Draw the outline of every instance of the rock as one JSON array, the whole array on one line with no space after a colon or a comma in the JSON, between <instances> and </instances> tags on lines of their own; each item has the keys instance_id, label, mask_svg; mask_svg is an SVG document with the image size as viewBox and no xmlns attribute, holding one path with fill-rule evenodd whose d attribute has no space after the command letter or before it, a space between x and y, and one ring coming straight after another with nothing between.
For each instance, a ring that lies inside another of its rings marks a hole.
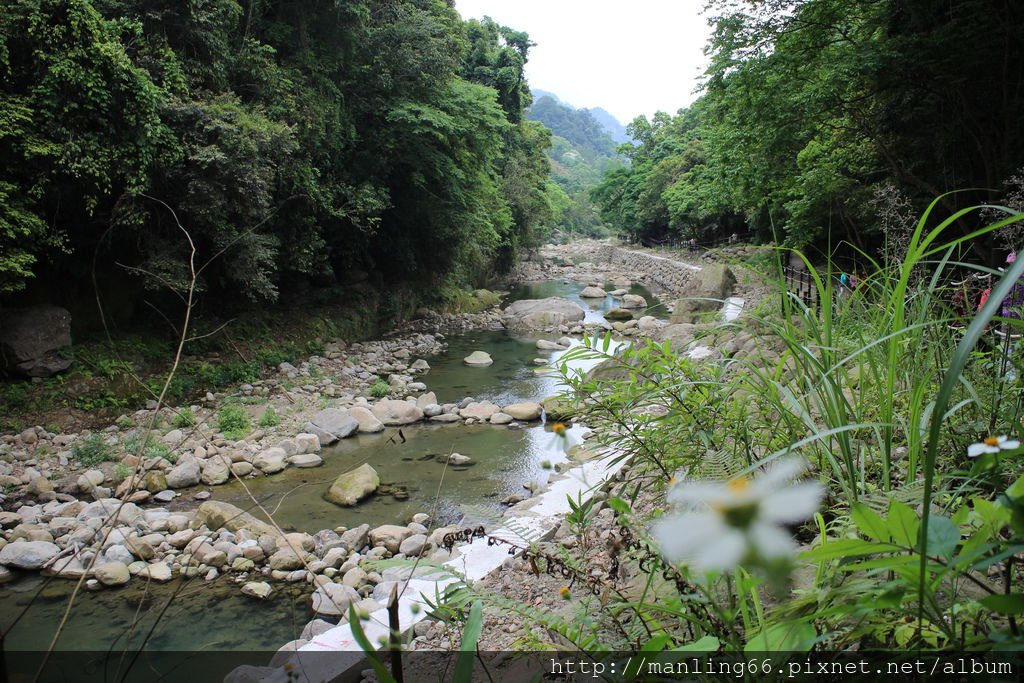
<instances>
[{"instance_id":1,"label":"rock","mask_svg":"<svg viewBox=\"0 0 1024 683\"><path fill-rule=\"evenodd\" d=\"M171 502L177 495L173 490L167 489L166 490L160 491L153 495L152 498L155 502L164 503Z\"/></svg>"},{"instance_id":2,"label":"rock","mask_svg":"<svg viewBox=\"0 0 1024 683\"><path fill-rule=\"evenodd\" d=\"M165 443L171 446L177 446L182 441L183 435L182 431L179 429L173 429L163 436L162 439Z\"/></svg>"},{"instance_id":3,"label":"rock","mask_svg":"<svg viewBox=\"0 0 1024 683\"><path fill-rule=\"evenodd\" d=\"M350 569L345 573L342 579L342 584L358 589L365 581L367 576L367 572L358 566Z\"/></svg>"},{"instance_id":4,"label":"rock","mask_svg":"<svg viewBox=\"0 0 1024 683\"><path fill-rule=\"evenodd\" d=\"M358 429L359 433L377 433L384 430L384 425L368 408L361 406L355 406L349 409L349 415L358 422Z\"/></svg>"},{"instance_id":5,"label":"rock","mask_svg":"<svg viewBox=\"0 0 1024 683\"><path fill-rule=\"evenodd\" d=\"M580 293L580 298L604 299L607 293L602 287L590 285L584 288Z\"/></svg>"},{"instance_id":6,"label":"rock","mask_svg":"<svg viewBox=\"0 0 1024 683\"><path fill-rule=\"evenodd\" d=\"M321 457L314 453L305 453L303 454L294 455L288 458L288 463L293 466L299 468L312 468L322 465L323 461Z\"/></svg>"},{"instance_id":7,"label":"rock","mask_svg":"<svg viewBox=\"0 0 1024 683\"><path fill-rule=\"evenodd\" d=\"M673 314L670 319L670 323L693 323L709 317L721 308L724 300L731 295L736 279L731 270L723 264L713 263L704 266L698 274L686 282L680 292L681 297L676 301Z\"/></svg>"},{"instance_id":8,"label":"rock","mask_svg":"<svg viewBox=\"0 0 1024 683\"><path fill-rule=\"evenodd\" d=\"M335 440L345 438L355 433L359 426L358 421L349 415L348 411L336 408L327 408L317 413L307 425L306 431L321 436L316 430L309 428L311 424L321 431L333 436ZM329 445L321 438L321 446Z\"/></svg>"},{"instance_id":9,"label":"rock","mask_svg":"<svg viewBox=\"0 0 1024 683\"><path fill-rule=\"evenodd\" d=\"M625 309L644 308L648 308L648 303L645 298L639 295L629 294L622 295L622 300L620 306Z\"/></svg>"},{"instance_id":10,"label":"rock","mask_svg":"<svg viewBox=\"0 0 1024 683\"><path fill-rule=\"evenodd\" d=\"M490 416L489 421L491 424L498 425L504 425L508 424L512 422L514 418L510 415L503 412L496 412Z\"/></svg>"},{"instance_id":11,"label":"rock","mask_svg":"<svg viewBox=\"0 0 1024 683\"><path fill-rule=\"evenodd\" d=\"M181 456L177 464L166 473L167 486L173 489L184 488L196 485L200 482L201 476L201 471L199 463L191 454L186 454Z\"/></svg>"},{"instance_id":12,"label":"rock","mask_svg":"<svg viewBox=\"0 0 1024 683\"><path fill-rule=\"evenodd\" d=\"M280 535L273 526L256 518L248 512L228 503L217 501L206 501L199 506L190 525L192 529L198 529L204 525L211 530L224 529L236 533L244 530L254 537L259 537L265 535L276 538Z\"/></svg>"},{"instance_id":13,"label":"rock","mask_svg":"<svg viewBox=\"0 0 1024 683\"><path fill-rule=\"evenodd\" d=\"M278 447L272 447L266 449L258 454L252 461L253 466L260 470L265 474L272 474L283 470L287 465L287 455L284 450Z\"/></svg>"},{"instance_id":14,"label":"rock","mask_svg":"<svg viewBox=\"0 0 1024 683\"><path fill-rule=\"evenodd\" d=\"M413 534L406 526L386 524L378 527L370 531L369 538L371 545L378 547L382 546L393 554L399 552L399 547L403 541Z\"/></svg>"},{"instance_id":15,"label":"rock","mask_svg":"<svg viewBox=\"0 0 1024 683\"><path fill-rule=\"evenodd\" d=\"M659 328L651 333L651 338L656 341L663 342L667 341L672 349L678 352L686 351L702 328L696 325L688 323L675 323L663 326Z\"/></svg>"},{"instance_id":16,"label":"rock","mask_svg":"<svg viewBox=\"0 0 1024 683\"><path fill-rule=\"evenodd\" d=\"M400 426L417 422L422 420L424 416L423 411L413 403L405 401L389 399L383 399L374 404L372 414L386 426Z\"/></svg>"},{"instance_id":17,"label":"rock","mask_svg":"<svg viewBox=\"0 0 1024 683\"><path fill-rule=\"evenodd\" d=\"M60 551L57 545L51 542L43 541L27 541L21 542L9 543L0 550L0 565L26 570L38 570L47 562L57 556Z\"/></svg>"},{"instance_id":18,"label":"rock","mask_svg":"<svg viewBox=\"0 0 1024 683\"><path fill-rule=\"evenodd\" d=\"M14 581L17 577L16 573L10 570L3 566L0 566L0 585Z\"/></svg>"},{"instance_id":19,"label":"rock","mask_svg":"<svg viewBox=\"0 0 1024 683\"><path fill-rule=\"evenodd\" d=\"M565 350L567 347L555 342L543 339L541 339L536 342L536 347L540 350L549 350L558 351Z\"/></svg>"},{"instance_id":20,"label":"rock","mask_svg":"<svg viewBox=\"0 0 1024 683\"><path fill-rule=\"evenodd\" d=\"M90 493L104 482L105 476L102 471L91 468L78 477L76 482L78 490L83 493Z\"/></svg>"},{"instance_id":21,"label":"rock","mask_svg":"<svg viewBox=\"0 0 1024 683\"><path fill-rule=\"evenodd\" d=\"M145 490L155 494L168 489L169 487L166 476L163 472L152 470L147 472L143 481L143 487Z\"/></svg>"},{"instance_id":22,"label":"rock","mask_svg":"<svg viewBox=\"0 0 1024 683\"><path fill-rule=\"evenodd\" d=\"M410 370L418 372L425 372L430 370L430 367L427 361L423 359L417 359L410 365Z\"/></svg>"},{"instance_id":23,"label":"rock","mask_svg":"<svg viewBox=\"0 0 1024 683\"><path fill-rule=\"evenodd\" d=\"M542 402L542 406L544 410L547 420L564 421L570 420L575 413L572 402L555 396L546 398Z\"/></svg>"},{"instance_id":24,"label":"rock","mask_svg":"<svg viewBox=\"0 0 1024 683\"><path fill-rule=\"evenodd\" d=\"M156 563L147 565L138 575L143 578L148 578L154 581L163 583L171 580L172 576L172 569L164 562L158 562Z\"/></svg>"},{"instance_id":25,"label":"rock","mask_svg":"<svg viewBox=\"0 0 1024 683\"><path fill-rule=\"evenodd\" d=\"M353 587L342 584L331 583L320 587L314 592L311 598L313 611L317 614L328 616L347 616L350 605L358 603L362 597Z\"/></svg>"},{"instance_id":26,"label":"rock","mask_svg":"<svg viewBox=\"0 0 1024 683\"><path fill-rule=\"evenodd\" d=\"M474 464L474 461L470 457L457 453L453 453L449 454L445 454L438 456L437 460L441 463L446 463L455 466L468 466Z\"/></svg>"},{"instance_id":27,"label":"rock","mask_svg":"<svg viewBox=\"0 0 1024 683\"><path fill-rule=\"evenodd\" d=\"M216 455L209 458L203 462L201 477L202 483L209 485L219 485L227 482L230 477L230 462L226 456L220 455Z\"/></svg>"},{"instance_id":28,"label":"rock","mask_svg":"<svg viewBox=\"0 0 1024 683\"><path fill-rule=\"evenodd\" d=\"M447 413L445 414L441 414L430 417L430 422L445 423L449 423L460 422L462 418L459 415L451 413Z\"/></svg>"},{"instance_id":29,"label":"rock","mask_svg":"<svg viewBox=\"0 0 1024 683\"><path fill-rule=\"evenodd\" d=\"M500 412L500 407L489 401L483 401L481 402L472 402L467 406L458 411L459 416L464 419L473 418L482 421L486 421L495 413Z\"/></svg>"},{"instance_id":30,"label":"rock","mask_svg":"<svg viewBox=\"0 0 1024 683\"><path fill-rule=\"evenodd\" d=\"M262 600L268 599L273 590L268 582L247 582L242 586L241 591L244 595Z\"/></svg>"},{"instance_id":31,"label":"rock","mask_svg":"<svg viewBox=\"0 0 1024 683\"><path fill-rule=\"evenodd\" d=\"M334 628L335 624L325 620L316 618L308 622L302 631L300 637L306 640L312 640L316 637Z\"/></svg>"},{"instance_id":32,"label":"rock","mask_svg":"<svg viewBox=\"0 0 1024 683\"><path fill-rule=\"evenodd\" d=\"M502 320L505 327L509 329L528 330L544 329L569 324L583 320L585 316L585 310L575 303L559 297L550 297L545 299L524 300L516 301L504 310Z\"/></svg>"},{"instance_id":33,"label":"rock","mask_svg":"<svg viewBox=\"0 0 1024 683\"><path fill-rule=\"evenodd\" d=\"M604 315L607 320L612 321L633 320L633 314L630 310L623 308L615 308L606 312Z\"/></svg>"},{"instance_id":34,"label":"rock","mask_svg":"<svg viewBox=\"0 0 1024 683\"><path fill-rule=\"evenodd\" d=\"M261 683L279 676L282 668L274 667L246 665L241 665L229 671L224 679L224 683Z\"/></svg>"},{"instance_id":35,"label":"rock","mask_svg":"<svg viewBox=\"0 0 1024 683\"><path fill-rule=\"evenodd\" d=\"M435 392L430 391L417 397L416 406L425 412L427 407L437 404L437 398Z\"/></svg>"},{"instance_id":36,"label":"rock","mask_svg":"<svg viewBox=\"0 0 1024 683\"><path fill-rule=\"evenodd\" d=\"M463 359L464 364L476 367L485 367L492 364L493 360L489 354L483 351L478 350L471 353L471 354Z\"/></svg>"},{"instance_id":37,"label":"rock","mask_svg":"<svg viewBox=\"0 0 1024 683\"><path fill-rule=\"evenodd\" d=\"M428 537L424 534L415 534L402 541L399 547L399 552L409 557L417 557L422 553L428 542Z\"/></svg>"},{"instance_id":38,"label":"rock","mask_svg":"<svg viewBox=\"0 0 1024 683\"><path fill-rule=\"evenodd\" d=\"M127 564L120 562L108 562L95 566L93 572L96 579L106 586L118 586L127 584L130 580L130 574Z\"/></svg>"},{"instance_id":39,"label":"rock","mask_svg":"<svg viewBox=\"0 0 1024 683\"><path fill-rule=\"evenodd\" d=\"M65 370L71 365L72 360L59 357L58 351L71 344L70 324L71 316L66 309L54 306L40 306L23 308L9 308L0 310L0 367L31 377L49 377Z\"/></svg>"},{"instance_id":40,"label":"rock","mask_svg":"<svg viewBox=\"0 0 1024 683\"><path fill-rule=\"evenodd\" d=\"M609 292L609 295L616 297L621 297L628 294L628 289L624 288L618 288Z\"/></svg>"},{"instance_id":41,"label":"rock","mask_svg":"<svg viewBox=\"0 0 1024 683\"><path fill-rule=\"evenodd\" d=\"M661 327L663 323L653 316L643 316L637 320L637 328L642 331L649 332Z\"/></svg>"},{"instance_id":42,"label":"rock","mask_svg":"<svg viewBox=\"0 0 1024 683\"><path fill-rule=\"evenodd\" d=\"M370 526L367 524L363 524L358 527L348 530L341 534L341 541L350 552L354 552L359 551L368 544Z\"/></svg>"},{"instance_id":43,"label":"rock","mask_svg":"<svg viewBox=\"0 0 1024 683\"><path fill-rule=\"evenodd\" d=\"M365 463L358 468L339 475L324 497L329 501L342 506L352 506L375 491L381 483L376 471L369 465Z\"/></svg>"},{"instance_id":44,"label":"rock","mask_svg":"<svg viewBox=\"0 0 1024 683\"><path fill-rule=\"evenodd\" d=\"M297 449L299 453L315 453L320 451L321 447L319 439L315 434L305 433L299 433L294 438Z\"/></svg>"},{"instance_id":45,"label":"rock","mask_svg":"<svg viewBox=\"0 0 1024 683\"><path fill-rule=\"evenodd\" d=\"M284 547L271 555L268 561L269 566L274 570L283 571L290 571L302 569L304 568L303 558L298 555L295 551L288 547Z\"/></svg>"},{"instance_id":46,"label":"rock","mask_svg":"<svg viewBox=\"0 0 1024 683\"><path fill-rule=\"evenodd\" d=\"M530 421L535 420L540 418L542 411L542 407L540 403L534 402L523 402L521 403L511 404L503 407L502 412L506 413L516 420Z\"/></svg>"}]
</instances>

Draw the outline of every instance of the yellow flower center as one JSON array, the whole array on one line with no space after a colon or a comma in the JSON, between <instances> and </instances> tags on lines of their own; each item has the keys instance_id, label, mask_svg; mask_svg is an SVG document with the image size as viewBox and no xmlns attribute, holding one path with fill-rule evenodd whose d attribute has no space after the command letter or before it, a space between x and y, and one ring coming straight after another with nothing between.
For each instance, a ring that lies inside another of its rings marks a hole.
<instances>
[{"instance_id":1,"label":"yellow flower center","mask_svg":"<svg viewBox=\"0 0 1024 683\"><path fill-rule=\"evenodd\" d=\"M552 427L553 432L558 435L562 435L566 430L566 425L560 422L556 422Z\"/></svg>"},{"instance_id":2,"label":"yellow flower center","mask_svg":"<svg viewBox=\"0 0 1024 683\"><path fill-rule=\"evenodd\" d=\"M712 506L715 512L720 513L728 525L738 528L747 528L757 516L758 508L757 500L740 504L730 501ZM726 483L726 490L730 495L739 496L750 488L751 483L749 479L744 477L738 477L730 480Z\"/></svg>"},{"instance_id":3,"label":"yellow flower center","mask_svg":"<svg viewBox=\"0 0 1024 683\"><path fill-rule=\"evenodd\" d=\"M987 437L984 441L985 444L989 446L998 446L999 442L998 437Z\"/></svg>"},{"instance_id":4,"label":"yellow flower center","mask_svg":"<svg viewBox=\"0 0 1024 683\"><path fill-rule=\"evenodd\" d=\"M735 495L741 494L750 487L750 480L745 477L738 477L731 479L727 482L726 487L729 493Z\"/></svg>"},{"instance_id":5,"label":"yellow flower center","mask_svg":"<svg viewBox=\"0 0 1024 683\"><path fill-rule=\"evenodd\" d=\"M562 598L567 599L570 597L570 589L564 586L559 589L559 592Z\"/></svg>"}]
</instances>

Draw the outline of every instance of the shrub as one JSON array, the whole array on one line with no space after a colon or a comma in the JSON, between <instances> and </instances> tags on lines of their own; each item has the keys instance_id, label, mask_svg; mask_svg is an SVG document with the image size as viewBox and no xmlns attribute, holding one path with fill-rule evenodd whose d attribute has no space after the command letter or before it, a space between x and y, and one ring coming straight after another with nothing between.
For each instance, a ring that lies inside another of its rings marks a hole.
<instances>
[{"instance_id":1,"label":"shrub","mask_svg":"<svg viewBox=\"0 0 1024 683\"><path fill-rule=\"evenodd\" d=\"M280 418L273 406L268 405L265 409L258 423L260 427L274 427L280 423Z\"/></svg>"},{"instance_id":2,"label":"shrub","mask_svg":"<svg viewBox=\"0 0 1024 683\"><path fill-rule=\"evenodd\" d=\"M89 467L97 465L102 462L109 461L113 459L110 448L99 433L93 433L83 439L78 440L72 448L72 451L76 459L84 466Z\"/></svg>"},{"instance_id":3,"label":"shrub","mask_svg":"<svg viewBox=\"0 0 1024 683\"><path fill-rule=\"evenodd\" d=\"M373 398L385 398L390 392L390 385L386 382L380 379L379 379L370 387L370 393Z\"/></svg>"},{"instance_id":4,"label":"shrub","mask_svg":"<svg viewBox=\"0 0 1024 683\"><path fill-rule=\"evenodd\" d=\"M186 406L178 411L173 422L174 426L178 428L185 428L194 426L196 423L196 418L190 407Z\"/></svg>"},{"instance_id":5,"label":"shrub","mask_svg":"<svg viewBox=\"0 0 1024 683\"><path fill-rule=\"evenodd\" d=\"M249 418L244 409L240 406L229 405L222 408L218 411L218 429L225 434L228 438L236 440L244 436L250 430L251 426Z\"/></svg>"}]
</instances>

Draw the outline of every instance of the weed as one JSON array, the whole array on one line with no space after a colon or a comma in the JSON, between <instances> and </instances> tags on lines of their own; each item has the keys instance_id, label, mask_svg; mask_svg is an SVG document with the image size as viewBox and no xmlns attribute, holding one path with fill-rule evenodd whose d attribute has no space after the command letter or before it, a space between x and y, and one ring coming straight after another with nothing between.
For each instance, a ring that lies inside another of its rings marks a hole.
<instances>
[{"instance_id":1,"label":"weed","mask_svg":"<svg viewBox=\"0 0 1024 683\"><path fill-rule=\"evenodd\" d=\"M93 433L86 437L78 440L72 448L72 451L75 457L83 466L90 467L97 465L102 462L113 460L111 450L104 440L102 435L98 433Z\"/></svg>"},{"instance_id":2,"label":"weed","mask_svg":"<svg viewBox=\"0 0 1024 683\"><path fill-rule=\"evenodd\" d=\"M195 426L196 422L196 418L190 407L186 406L178 411L173 422L174 426L178 428L185 428Z\"/></svg>"},{"instance_id":3,"label":"weed","mask_svg":"<svg viewBox=\"0 0 1024 683\"><path fill-rule=\"evenodd\" d=\"M278 425L281 419L272 405L268 405L265 409L258 423L259 427L273 427Z\"/></svg>"},{"instance_id":4,"label":"weed","mask_svg":"<svg viewBox=\"0 0 1024 683\"><path fill-rule=\"evenodd\" d=\"M251 427L250 421L248 416L243 407L236 405L226 405L218 411L218 429L225 434L227 438L234 440L244 437L249 431Z\"/></svg>"},{"instance_id":5,"label":"weed","mask_svg":"<svg viewBox=\"0 0 1024 683\"><path fill-rule=\"evenodd\" d=\"M390 385L382 379L378 379L370 388L370 395L375 398L385 398L390 392Z\"/></svg>"}]
</instances>

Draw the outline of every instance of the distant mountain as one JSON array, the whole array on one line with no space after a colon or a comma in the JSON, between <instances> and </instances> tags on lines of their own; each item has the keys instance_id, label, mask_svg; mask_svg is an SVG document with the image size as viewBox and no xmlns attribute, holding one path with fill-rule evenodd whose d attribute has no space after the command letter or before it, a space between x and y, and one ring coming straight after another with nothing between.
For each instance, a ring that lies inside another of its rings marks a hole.
<instances>
[{"instance_id":1,"label":"distant mountain","mask_svg":"<svg viewBox=\"0 0 1024 683\"><path fill-rule=\"evenodd\" d=\"M598 107L585 110L589 112L594 119L605 129L616 143L620 144L630 142L631 138L627 133L624 125L620 123L617 119L603 108Z\"/></svg>"},{"instance_id":2,"label":"distant mountain","mask_svg":"<svg viewBox=\"0 0 1024 683\"><path fill-rule=\"evenodd\" d=\"M578 110L588 112L609 135L616 145L632 141L627 133L624 125L605 109L600 107ZM549 97L556 103L572 109L576 109L573 105L560 99L558 95L552 92L532 87L531 91L533 98L534 104L545 97Z\"/></svg>"},{"instance_id":3,"label":"distant mountain","mask_svg":"<svg viewBox=\"0 0 1024 683\"><path fill-rule=\"evenodd\" d=\"M587 110L579 110L558 102L550 96L545 95L534 101L526 116L531 120L539 121L551 130L554 135L565 139L591 159L598 156L614 157L616 144L609 134Z\"/></svg>"}]
</instances>

